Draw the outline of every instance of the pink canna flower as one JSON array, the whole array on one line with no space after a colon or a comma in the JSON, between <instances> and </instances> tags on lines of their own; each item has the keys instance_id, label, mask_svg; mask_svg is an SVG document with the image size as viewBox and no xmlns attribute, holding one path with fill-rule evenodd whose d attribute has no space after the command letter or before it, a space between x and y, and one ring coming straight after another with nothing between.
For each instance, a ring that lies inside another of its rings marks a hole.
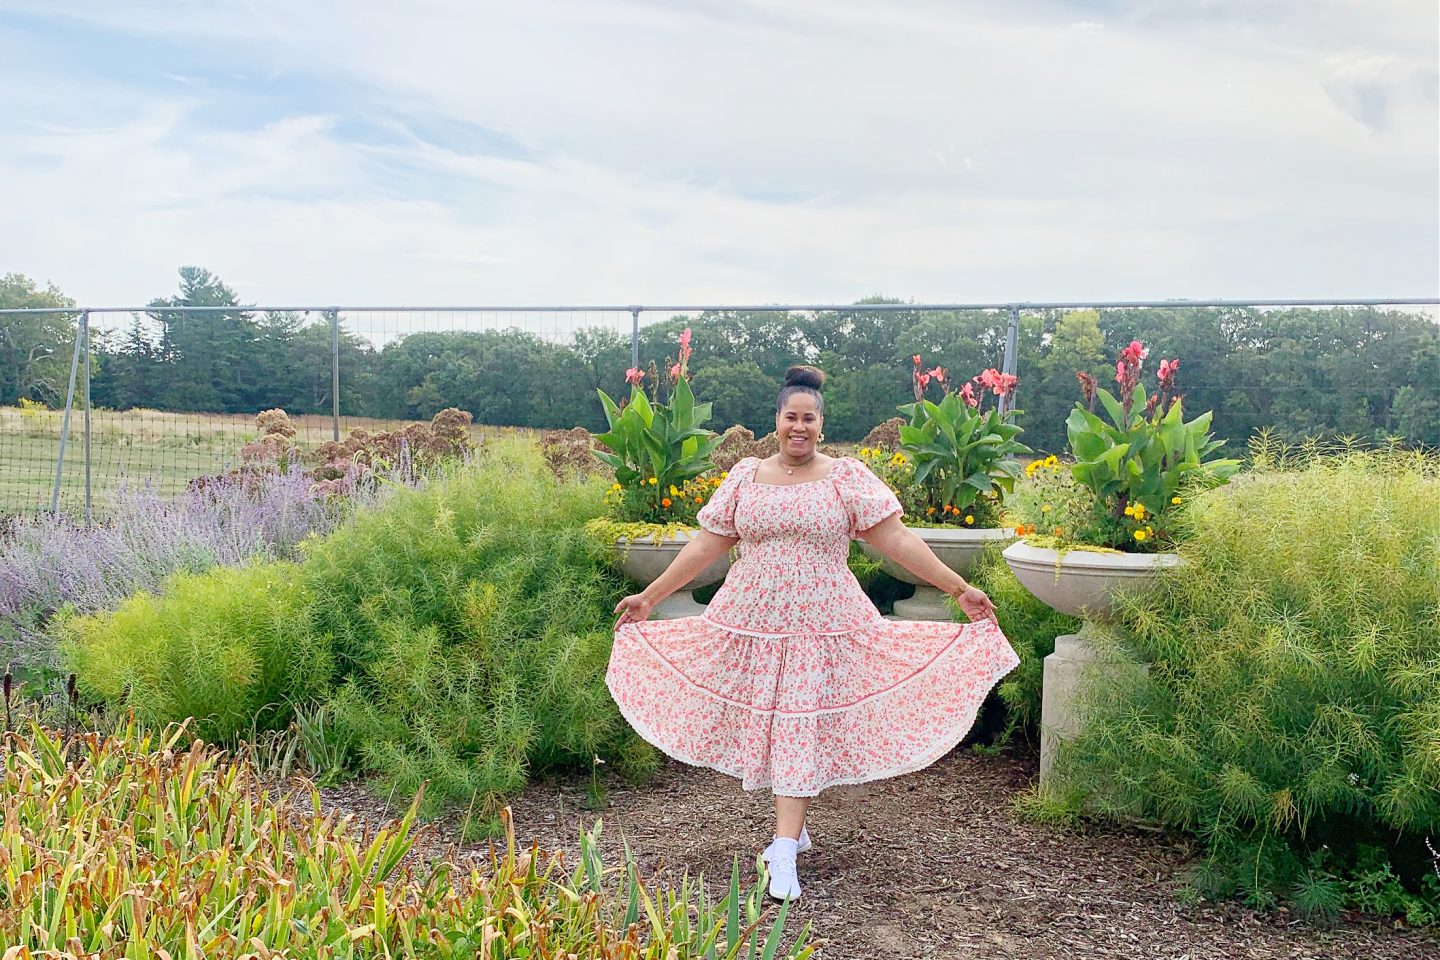
<instances>
[{"instance_id":1,"label":"pink canna flower","mask_svg":"<svg viewBox=\"0 0 1440 960\"><path fill-rule=\"evenodd\" d=\"M920 373L918 376L918 381L922 390L927 387L932 375L928 373Z\"/></svg>"},{"instance_id":2,"label":"pink canna flower","mask_svg":"<svg viewBox=\"0 0 1440 960\"><path fill-rule=\"evenodd\" d=\"M1018 378L1013 375L1000 372L994 368L990 368L973 378L973 381L980 384L982 388L990 390L997 397L1007 395L1013 391L1018 383Z\"/></svg>"},{"instance_id":3,"label":"pink canna flower","mask_svg":"<svg viewBox=\"0 0 1440 960\"><path fill-rule=\"evenodd\" d=\"M1116 364L1116 374L1115 379L1117 383L1123 384L1126 379L1126 372L1127 368L1124 360L1118 360Z\"/></svg>"},{"instance_id":4,"label":"pink canna flower","mask_svg":"<svg viewBox=\"0 0 1440 960\"><path fill-rule=\"evenodd\" d=\"M1144 348L1141 342L1133 339L1129 346L1123 349L1121 355L1122 361L1128 365L1132 365L1138 368L1144 359L1148 358L1148 350Z\"/></svg>"},{"instance_id":5,"label":"pink canna flower","mask_svg":"<svg viewBox=\"0 0 1440 960\"><path fill-rule=\"evenodd\" d=\"M675 363L670 369L669 373L672 380L679 380L681 376L681 363Z\"/></svg>"},{"instance_id":6,"label":"pink canna flower","mask_svg":"<svg viewBox=\"0 0 1440 960\"><path fill-rule=\"evenodd\" d=\"M945 371L937 365L928 374L938 383L944 383L945 379Z\"/></svg>"},{"instance_id":7,"label":"pink canna flower","mask_svg":"<svg viewBox=\"0 0 1440 960\"><path fill-rule=\"evenodd\" d=\"M1181 361L1177 358L1173 360L1162 359L1159 366L1158 377L1162 383L1167 383L1172 382Z\"/></svg>"},{"instance_id":8,"label":"pink canna flower","mask_svg":"<svg viewBox=\"0 0 1440 960\"><path fill-rule=\"evenodd\" d=\"M970 407L977 407L979 402L975 395L971 382L966 381L959 391L959 395Z\"/></svg>"},{"instance_id":9,"label":"pink canna flower","mask_svg":"<svg viewBox=\"0 0 1440 960\"><path fill-rule=\"evenodd\" d=\"M643 371L639 368L632 367L627 370L625 376L626 382L633 385L639 385L643 380L645 375Z\"/></svg>"}]
</instances>

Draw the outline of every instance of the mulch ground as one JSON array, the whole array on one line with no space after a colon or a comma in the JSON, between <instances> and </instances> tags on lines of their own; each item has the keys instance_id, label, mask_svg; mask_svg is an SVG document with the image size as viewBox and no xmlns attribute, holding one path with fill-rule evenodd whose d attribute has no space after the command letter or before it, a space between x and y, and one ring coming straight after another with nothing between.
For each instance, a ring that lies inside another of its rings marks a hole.
<instances>
[{"instance_id":1,"label":"mulch ground","mask_svg":"<svg viewBox=\"0 0 1440 960\"><path fill-rule=\"evenodd\" d=\"M1091 828L1076 834L1022 821L1011 810L1011 799L1035 779L1034 756L981 756L959 750L923 772L862 787L827 792L813 805L807 822L815 847L800 858L803 895L786 924L796 934L807 922L824 945L816 956L829 960L888 958L1023 958L1035 960L1084 960L1088 958L1376 958L1440 958L1440 938L1353 917L1330 929L1318 929L1283 911L1261 915L1234 903L1187 905L1177 896L1196 850L1182 839L1156 832ZM746 794L728 777L667 761L653 781L635 788L612 782L602 810L588 809L584 778L534 783L512 806L518 840L563 852L569 870L578 862L580 832L602 816L606 865L618 864L626 840L645 874L705 874L708 886L728 883L733 858L739 857L744 880L754 881L754 858L771 836L773 807L766 793ZM351 787L326 792L327 802L368 820L383 815L374 799ZM436 839L458 836L456 822L437 823ZM459 849L460 860L483 855L483 845Z\"/></svg>"}]
</instances>

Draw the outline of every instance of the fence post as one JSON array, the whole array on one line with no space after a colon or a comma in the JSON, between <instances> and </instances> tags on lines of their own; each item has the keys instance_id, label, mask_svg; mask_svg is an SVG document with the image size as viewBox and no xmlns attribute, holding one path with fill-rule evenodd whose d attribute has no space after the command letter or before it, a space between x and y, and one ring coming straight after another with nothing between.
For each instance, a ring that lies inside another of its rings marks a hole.
<instances>
[{"instance_id":1,"label":"fence post","mask_svg":"<svg viewBox=\"0 0 1440 960\"><path fill-rule=\"evenodd\" d=\"M632 368L638 368L639 364L639 319L641 308L637 306L631 306L630 310L632 317L632 352L631 364Z\"/></svg>"},{"instance_id":2,"label":"fence post","mask_svg":"<svg viewBox=\"0 0 1440 960\"><path fill-rule=\"evenodd\" d=\"M81 319L81 327L84 339L84 418L83 422L85 467L85 515L87 528L92 522L93 517L92 502L92 480L91 421L92 406L91 397L92 367L92 348L90 318L90 311L83 311Z\"/></svg>"},{"instance_id":3,"label":"fence post","mask_svg":"<svg viewBox=\"0 0 1440 960\"><path fill-rule=\"evenodd\" d=\"M1019 305L1011 305L1002 368L1002 372L1011 375L1016 375L1019 317ZM1012 393L1009 397L1001 397L999 403L999 409L1002 414L1013 408L1016 394Z\"/></svg>"},{"instance_id":4,"label":"fence post","mask_svg":"<svg viewBox=\"0 0 1440 960\"><path fill-rule=\"evenodd\" d=\"M50 507L52 513L58 513L65 449L68 438L71 415L73 409L79 363L82 347L82 337L84 329L88 324L88 311L83 311L77 329L68 384L66 404L62 420L62 426Z\"/></svg>"},{"instance_id":5,"label":"fence post","mask_svg":"<svg viewBox=\"0 0 1440 960\"><path fill-rule=\"evenodd\" d=\"M332 376L332 439L337 443L340 439L340 382L339 321L338 308L331 308L330 312L331 330Z\"/></svg>"}]
</instances>

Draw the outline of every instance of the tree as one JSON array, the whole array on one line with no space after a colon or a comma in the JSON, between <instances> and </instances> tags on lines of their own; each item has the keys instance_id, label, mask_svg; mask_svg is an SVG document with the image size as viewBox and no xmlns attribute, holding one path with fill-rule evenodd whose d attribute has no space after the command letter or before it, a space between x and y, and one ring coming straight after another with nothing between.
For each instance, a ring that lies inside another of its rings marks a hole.
<instances>
[{"instance_id":1,"label":"tree","mask_svg":"<svg viewBox=\"0 0 1440 960\"><path fill-rule=\"evenodd\" d=\"M55 407L64 403L68 385L69 367L78 328L77 315L70 313L0 314L0 402L14 403L21 398L36 400ZM51 284L40 290L34 281L17 272L0 277L0 308L74 307L74 302Z\"/></svg>"},{"instance_id":2,"label":"tree","mask_svg":"<svg viewBox=\"0 0 1440 960\"><path fill-rule=\"evenodd\" d=\"M159 395L159 404L172 411L248 412L260 404L264 389L254 357L259 333L250 314L241 308L235 292L209 271L197 266L180 267L180 295L151 301L149 314L161 327L158 359L163 366L165 384ZM179 312L165 309L176 307L213 307L218 309L201 312Z\"/></svg>"},{"instance_id":3,"label":"tree","mask_svg":"<svg viewBox=\"0 0 1440 960\"><path fill-rule=\"evenodd\" d=\"M764 436L774 430L775 407L774 402L779 391L776 379L764 371L752 360L736 361L711 361L694 368L692 385L697 397L712 404L712 428L720 432L735 424L744 425L757 436Z\"/></svg>"}]
</instances>

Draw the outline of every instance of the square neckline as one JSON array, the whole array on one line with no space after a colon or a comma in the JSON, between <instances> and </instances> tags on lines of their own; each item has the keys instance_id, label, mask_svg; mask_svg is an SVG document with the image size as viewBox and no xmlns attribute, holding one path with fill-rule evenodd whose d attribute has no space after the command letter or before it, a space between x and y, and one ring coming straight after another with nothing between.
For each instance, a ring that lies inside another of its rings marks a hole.
<instances>
[{"instance_id":1,"label":"square neckline","mask_svg":"<svg viewBox=\"0 0 1440 960\"><path fill-rule=\"evenodd\" d=\"M831 480L833 475L841 461L848 458L842 457L835 457L825 476L817 479L784 484L767 483L756 480L753 475L745 482L755 486L781 488L796 487L825 482ZM759 464L764 462L759 458L755 458L757 462L757 471Z\"/></svg>"}]
</instances>

